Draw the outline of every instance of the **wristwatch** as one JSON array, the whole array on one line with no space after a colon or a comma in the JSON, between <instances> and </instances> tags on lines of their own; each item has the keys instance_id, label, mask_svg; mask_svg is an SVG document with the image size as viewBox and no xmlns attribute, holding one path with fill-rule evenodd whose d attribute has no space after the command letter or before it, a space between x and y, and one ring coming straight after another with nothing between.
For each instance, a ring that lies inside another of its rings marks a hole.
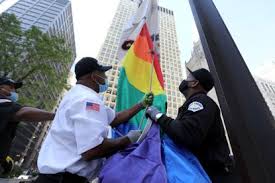
<instances>
[{"instance_id":1,"label":"wristwatch","mask_svg":"<svg viewBox=\"0 0 275 183\"><path fill-rule=\"evenodd\" d=\"M156 120L157 120L162 117L163 114L161 113L156 114L156 118L155 116Z\"/></svg>"}]
</instances>

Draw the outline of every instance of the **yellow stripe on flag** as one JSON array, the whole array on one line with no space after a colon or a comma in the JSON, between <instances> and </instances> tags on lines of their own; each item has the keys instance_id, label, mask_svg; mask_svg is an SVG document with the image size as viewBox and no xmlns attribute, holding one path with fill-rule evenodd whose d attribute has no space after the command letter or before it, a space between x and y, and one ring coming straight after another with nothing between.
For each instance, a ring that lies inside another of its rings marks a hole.
<instances>
[{"instance_id":1,"label":"yellow stripe on flag","mask_svg":"<svg viewBox=\"0 0 275 183\"><path fill-rule=\"evenodd\" d=\"M129 83L142 92L145 93L149 92L150 86L151 63L140 58L135 55L134 51L134 44L128 51L125 57L124 58L122 66L124 67ZM152 87L152 92L156 95L162 94L165 92L164 91L160 84L155 71L153 68Z\"/></svg>"}]
</instances>

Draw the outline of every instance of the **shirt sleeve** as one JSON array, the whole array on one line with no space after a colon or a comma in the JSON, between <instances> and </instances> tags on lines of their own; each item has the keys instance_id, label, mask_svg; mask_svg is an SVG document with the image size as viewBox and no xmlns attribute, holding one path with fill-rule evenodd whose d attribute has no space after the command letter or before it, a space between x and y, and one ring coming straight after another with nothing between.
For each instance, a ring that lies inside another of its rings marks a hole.
<instances>
[{"instance_id":1,"label":"shirt sleeve","mask_svg":"<svg viewBox=\"0 0 275 183\"><path fill-rule=\"evenodd\" d=\"M21 105L17 103L14 103L12 104L14 113L18 112L21 108L23 108L23 106L21 106Z\"/></svg>"},{"instance_id":2,"label":"shirt sleeve","mask_svg":"<svg viewBox=\"0 0 275 183\"><path fill-rule=\"evenodd\" d=\"M106 110L108 118L108 124L110 125L115 118L116 114L114 110L109 107L106 106Z\"/></svg>"},{"instance_id":3,"label":"shirt sleeve","mask_svg":"<svg viewBox=\"0 0 275 183\"><path fill-rule=\"evenodd\" d=\"M75 137L77 148L77 154L81 154L101 144L108 134L108 125L106 125L107 121L107 116L105 108L104 109L105 106L100 102L87 99L84 99L73 104L70 110L70 117L73 122L74 128Z\"/></svg>"},{"instance_id":4,"label":"shirt sleeve","mask_svg":"<svg viewBox=\"0 0 275 183\"><path fill-rule=\"evenodd\" d=\"M157 121L166 134L177 143L182 144L191 149L197 149L201 145L205 138L211 126L215 120L216 111L215 104L211 102L201 101L196 101L195 104L202 104L196 109L194 105L194 102L189 105L188 110L182 118L178 119L173 119L164 115Z\"/></svg>"},{"instance_id":5,"label":"shirt sleeve","mask_svg":"<svg viewBox=\"0 0 275 183\"><path fill-rule=\"evenodd\" d=\"M9 114L10 118L9 119L10 121L14 121L15 114L21 109L24 107L22 106L21 105L17 103L11 102L10 105L10 113Z\"/></svg>"}]
</instances>

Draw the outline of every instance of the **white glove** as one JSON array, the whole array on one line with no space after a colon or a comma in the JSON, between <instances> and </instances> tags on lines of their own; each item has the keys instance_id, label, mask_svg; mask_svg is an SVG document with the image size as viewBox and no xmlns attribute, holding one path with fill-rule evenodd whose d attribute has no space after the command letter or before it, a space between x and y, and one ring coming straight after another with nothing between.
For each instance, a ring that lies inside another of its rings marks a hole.
<instances>
[{"instance_id":1,"label":"white glove","mask_svg":"<svg viewBox=\"0 0 275 183\"><path fill-rule=\"evenodd\" d=\"M132 143L138 142L137 141L141 135L142 133L142 131L140 130L132 130L128 132L126 136L128 137L131 142Z\"/></svg>"}]
</instances>

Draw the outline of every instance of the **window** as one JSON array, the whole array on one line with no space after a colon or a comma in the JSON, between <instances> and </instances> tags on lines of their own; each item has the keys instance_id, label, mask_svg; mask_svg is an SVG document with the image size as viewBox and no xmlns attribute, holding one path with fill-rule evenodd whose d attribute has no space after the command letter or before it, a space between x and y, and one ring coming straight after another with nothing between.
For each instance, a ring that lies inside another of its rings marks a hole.
<instances>
[{"instance_id":1,"label":"window","mask_svg":"<svg viewBox=\"0 0 275 183\"><path fill-rule=\"evenodd\" d=\"M270 93L270 89L268 85L266 83L265 85L267 88Z\"/></svg>"},{"instance_id":2,"label":"window","mask_svg":"<svg viewBox=\"0 0 275 183\"><path fill-rule=\"evenodd\" d=\"M261 84L265 91L267 91L267 90L264 84L262 82Z\"/></svg>"}]
</instances>

